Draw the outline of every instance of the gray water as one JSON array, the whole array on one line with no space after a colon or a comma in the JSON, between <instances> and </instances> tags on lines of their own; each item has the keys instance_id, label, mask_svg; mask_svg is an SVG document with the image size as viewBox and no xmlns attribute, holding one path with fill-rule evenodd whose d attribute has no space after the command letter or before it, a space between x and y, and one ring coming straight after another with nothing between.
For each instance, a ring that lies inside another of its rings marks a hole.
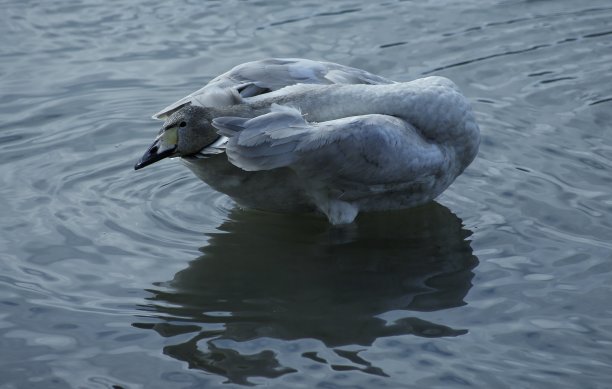
<instances>
[{"instance_id":1,"label":"gray water","mask_svg":"<svg viewBox=\"0 0 612 389\"><path fill-rule=\"evenodd\" d=\"M290 388L610 388L612 379L612 5L609 1L387 1L286 2L238 1L61 1L5 1L0 24L0 164L0 388L193 388L257 386ZM339 62L403 81L434 74L452 78L472 101L484 138L478 158L435 203L414 210L361 216L351 228L334 229L318 216L280 215L240 209L227 197L199 182L178 160L164 161L136 173L131 169L160 127L148 116L237 64L265 57L302 57Z\"/></svg>"}]
</instances>

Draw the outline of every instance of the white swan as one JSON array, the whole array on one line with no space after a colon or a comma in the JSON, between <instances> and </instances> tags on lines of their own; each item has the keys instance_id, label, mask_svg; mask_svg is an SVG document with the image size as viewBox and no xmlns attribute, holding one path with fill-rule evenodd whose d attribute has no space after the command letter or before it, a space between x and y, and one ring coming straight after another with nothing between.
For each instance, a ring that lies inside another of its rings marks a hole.
<instances>
[{"instance_id":1,"label":"white swan","mask_svg":"<svg viewBox=\"0 0 612 389\"><path fill-rule=\"evenodd\" d=\"M229 195L243 206L272 211L294 211L317 210L325 214L332 224L351 223L360 211L385 210L412 207L432 200L445 190L476 156L480 140L479 129L468 101L451 81L442 77L429 77L405 83L397 83L361 70L336 64L299 59L270 59L243 64L214 79L203 88L169 106L153 117L166 120L159 135L134 168L139 169L166 157L180 156L194 173L213 188Z\"/></svg>"}]
</instances>

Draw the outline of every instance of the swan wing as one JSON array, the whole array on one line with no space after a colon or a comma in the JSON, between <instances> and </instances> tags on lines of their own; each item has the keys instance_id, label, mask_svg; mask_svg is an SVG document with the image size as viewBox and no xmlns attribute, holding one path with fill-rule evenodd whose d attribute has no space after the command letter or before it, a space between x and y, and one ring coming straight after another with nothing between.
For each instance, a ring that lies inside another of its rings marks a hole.
<instances>
[{"instance_id":1,"label":"swan wing","mask_svg":"<svg viewBox=\"0 0 612 389\"><path fill-rule=\"evenodd\" d=\"M220 134L227 137L226 153L231 163L247 171L266 170L288 166L306 180L315 184L337 189L342 192L347 191L369 193L378 191L401 190L408 185L433 185L435 178L445 168L445 156L441 149L423 139L413 126L403 120L392 116L375 114L356 116L319 123L307 123L297 109L274 104L270 113L251 119L231 117L217 118L212 122Z\"/></svg>"},{"instance_id":2,"label":"swan wing","mask_svg":"<svg viewBox=\"0 0 612 389\"><path fill-rule=\"evenodd\" d=\"M207 85L163 109L154 115L153 119L164 119L178 109L189 103L202 106L224 106L239 103L241 97L251 97L278 90L296 84L390 84L395 82L363 70L333 63L291 58L287 59L274 58L244 63L213 79Z\"/></svg>"}]
</instances>

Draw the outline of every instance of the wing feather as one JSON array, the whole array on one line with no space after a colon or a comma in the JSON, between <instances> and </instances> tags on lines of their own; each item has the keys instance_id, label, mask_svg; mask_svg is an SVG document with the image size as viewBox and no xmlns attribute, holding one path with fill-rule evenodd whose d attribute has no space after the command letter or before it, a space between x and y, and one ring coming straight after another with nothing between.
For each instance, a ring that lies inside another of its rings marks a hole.
<instances>
[{"instance_id":1,"label":"wing feather","mask_svg":"<svg viewBox=\"0 0 612 389\"><path fill-rule=\"evenodd\" d=\"M205 106L222 106L238 103L240 98L247 98L275 91L291 85L302 84L390 84L395 82L363 70L333 63L294 58L284 59L273 58L244 63L215 78L202 88L170 105L153 115L153 119L164 119L183 106L190 104Z\"/></svg>"},{"instance_id":2,"label":"wing feather","mask_svg":"<svg viewBox=\"0 0 612 389\"><path fill-rule=\"evenodd\" d=\"M444 159L442 151L436 146L425 141L409 123L391 116L374 114L345 118L319 123L308 123L296 108L274 105L270 113L252 119L236 118L217 118L213 122L220 134L230 137L225 150L231 163L247 171L265 170L288 166L304 178L324 181L330 184L352 182L368 185L382 185L394 183L421 181L433 176L442 166Z\"/></svg>"}]
</instances>

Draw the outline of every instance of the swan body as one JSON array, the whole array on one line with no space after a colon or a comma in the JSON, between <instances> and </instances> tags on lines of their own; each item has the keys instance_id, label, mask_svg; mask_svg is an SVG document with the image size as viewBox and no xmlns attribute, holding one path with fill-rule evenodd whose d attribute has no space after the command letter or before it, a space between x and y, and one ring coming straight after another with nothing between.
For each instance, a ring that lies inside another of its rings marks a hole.
<instances>
[{"instance_id":1,"label":"swan body","mask_svg":"<svg viewBox=\"0 0 612 389\"><path fill-rule=\"evenodd\" d=\"M168 156L180 156L193 173L213 188L227 194L243 206L266 210L288 212L313 210L323 212L333 224L351 223L359 212L407 208L431 201L445 190L476 156L480 140L479 129L468 101L451 81L442 77L431 77L399 83L356 69L336 64L299 59L273 59L243 64L214 79L203 88L169 106L153 117L166 120L157 139L137 164L137 169Z\"/></svg>"}]
</instances>

